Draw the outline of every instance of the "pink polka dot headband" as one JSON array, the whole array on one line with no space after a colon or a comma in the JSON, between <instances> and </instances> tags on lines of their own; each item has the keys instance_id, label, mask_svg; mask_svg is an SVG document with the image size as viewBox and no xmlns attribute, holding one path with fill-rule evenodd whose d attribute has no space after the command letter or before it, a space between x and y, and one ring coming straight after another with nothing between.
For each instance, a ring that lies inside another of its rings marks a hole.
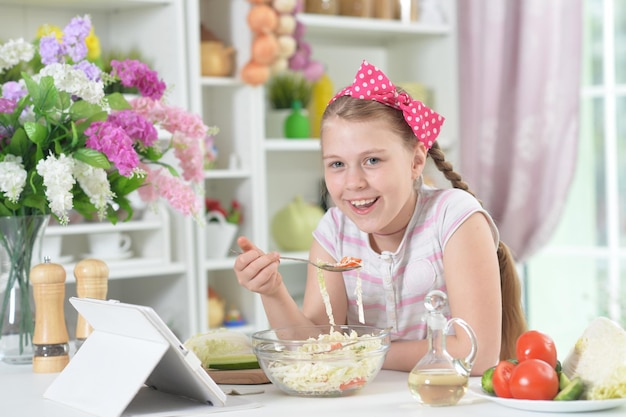
<instances>
[{"instance_id":1,"label":"pink polka dot headband","mask_svg":"<svg viewBox=\"0 0 626 417\"><path fill-rule=\"evenodd\" d=\"M440 128L444 121L444 118L421 102L413 99L407 93L398 93L394 85L381 70L364 60L355 78L353 84L341 90L330 102L334 101L339 97L347 95L358 99L373 100L402 111L407 124L411 127L418 140L424 144L428 150L432 146L440 132Z\"/></svg>"}]
</instances>

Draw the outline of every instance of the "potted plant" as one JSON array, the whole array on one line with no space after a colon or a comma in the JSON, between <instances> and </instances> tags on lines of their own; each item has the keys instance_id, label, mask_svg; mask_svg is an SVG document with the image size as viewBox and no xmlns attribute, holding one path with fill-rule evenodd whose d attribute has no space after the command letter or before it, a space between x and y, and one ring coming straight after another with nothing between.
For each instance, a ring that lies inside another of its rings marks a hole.
<instances>
[{"instance_id":1,"label":"potted plant","mask_svg":"<svg viewBox=\"0 0 626 417\"><path fill-rule=\"evenodd\" d=\"M287 70L274 74L267 83L267 90L268 108L266 112L266 136L272 138L284 137L284 122L287 116L290 114L293 102L300 101L302 109L306 109L311 98L312 90L312 85L311 81L307 80L301 72Z\"/></svg>"}]
</instances>

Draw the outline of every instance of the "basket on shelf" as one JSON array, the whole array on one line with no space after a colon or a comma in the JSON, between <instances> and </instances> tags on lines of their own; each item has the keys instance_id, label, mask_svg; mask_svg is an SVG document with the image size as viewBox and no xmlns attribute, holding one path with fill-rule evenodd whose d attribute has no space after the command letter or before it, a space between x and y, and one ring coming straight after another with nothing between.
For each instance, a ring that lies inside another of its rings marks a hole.
<instances>
[{"instance_id":1,"label":"basket on shelf","mask_svg":"<svg viewBox=\"0 0 626 417\"><path fill-rule=\"evenodd\" d=\"M206 245L206 258L222 258L227 256L229 250L233 244L238 229L238 225L228 222L222 213L218 211L212 211L207 214L207 222L205 227Z\"/></svg>"}]
</instances>

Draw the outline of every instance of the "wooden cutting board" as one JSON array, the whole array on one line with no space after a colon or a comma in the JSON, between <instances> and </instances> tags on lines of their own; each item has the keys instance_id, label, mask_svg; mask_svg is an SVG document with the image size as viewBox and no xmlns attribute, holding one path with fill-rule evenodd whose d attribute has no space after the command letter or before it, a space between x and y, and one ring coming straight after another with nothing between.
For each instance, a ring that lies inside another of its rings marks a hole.
<instances>
[{"instance_id":1,"label":"wooden cutting board","mask_svg":"<svg viewBox=\"0 0 626 417\"><path fill-rule=\"evenodd\" d=\"M224 370L208 369L204 368L210 377L218 384L248 385L265 384L270 383L270 381L265 374L262 369L252 369L230 370Z\"/></svg>"}]
</instances>

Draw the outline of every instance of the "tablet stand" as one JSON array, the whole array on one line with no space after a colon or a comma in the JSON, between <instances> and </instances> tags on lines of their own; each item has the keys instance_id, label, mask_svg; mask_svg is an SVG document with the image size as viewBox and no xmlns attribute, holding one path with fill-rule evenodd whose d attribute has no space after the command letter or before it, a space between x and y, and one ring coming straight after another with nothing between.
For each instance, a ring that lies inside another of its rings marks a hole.
<instances>
[{"instance_id":1,"label":"tablet stand","mask_svg":"<svg viewBox=\"0 0 626 417\"><path fill-rule=\"evenodd\" d=\"M93 327L93 331L65 368L46 391L44 397L101 417L119 417L145 385L155 385L158 390L198 399L202 398L205 402L188 400L211 412L212 405L224 406L226 402L226 396L219 388L203 371L196 355L186 350L157 315L150 308L109 301L73 298L69 300Z\"/></svg>"}]
</instances>

